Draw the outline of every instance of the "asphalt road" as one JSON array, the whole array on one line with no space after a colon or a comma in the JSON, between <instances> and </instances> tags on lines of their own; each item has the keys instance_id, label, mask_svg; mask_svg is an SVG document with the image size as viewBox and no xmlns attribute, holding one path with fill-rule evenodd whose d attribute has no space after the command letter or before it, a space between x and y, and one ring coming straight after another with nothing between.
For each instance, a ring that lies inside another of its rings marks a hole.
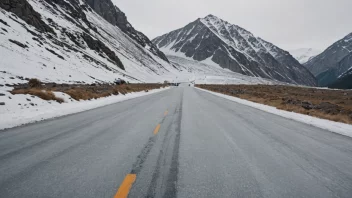
<instances>
[{"instance_id":1,"label":"asphalt road","mask_svg":"<svg viewBox=\"0 0 352 198\"><path fill-rule=\"evenodd\" d=\"M82 197L103 198L122 197L129 193L129 197L298 197L352 197L352 138L350 138L274 115L224 99L191 87L177 87L155 94L52 120L37 123L0 132L0 197Z\"/></svg>"}]
</instances>

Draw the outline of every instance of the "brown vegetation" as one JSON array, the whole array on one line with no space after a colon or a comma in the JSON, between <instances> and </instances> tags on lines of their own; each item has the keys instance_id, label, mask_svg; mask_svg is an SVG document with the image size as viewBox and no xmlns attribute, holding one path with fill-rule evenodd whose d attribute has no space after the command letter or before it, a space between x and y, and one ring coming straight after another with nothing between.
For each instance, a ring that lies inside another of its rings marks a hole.
<instances>
[{"instance_id":1,"label":"brown vegetation","mask_svg":"<svg viewBox=\"0 0 352 198\"><path fill-rule=\"evenodd\" d=\"M11 92L13 94L27 94L36 96L44 100L52 100L56 101L60 103L63 103L64 101L62 98L56 97L52 91L40 90L42 89L35 88L32 88L28 89L16 89Z\"/></svg>"},{"instance_id":2,"label":"brown vegetation","mask_svg":"<svg viewBox=\"0 0 352 198\"><path fill-rule=\"evenodd\" d=\"M237 97L251 101L268 105L273 106L279 109L285 110L317 117L334 121L352 124L352 91L341 90L321 89L300 87L277 85L197 85L197 87Z\"/></svg>"},{"instance_id":3,"label":"brown vegetation","mask_svg":"<svg viewBox=\"0 0 352 198\"><path fill-rule=\"evenodd\" d=\"M37 80L31 79L28 84L22 84L15 86L13 91L10 93L15 94L28 94L37 96L45 100L55 100L59 102L63 102L62 98L56 98L52 91L66 93L76 100L88 100L115 95L123 94L124 95L128 93L144 91L148 92L149 90L162 88L166 86L163 84L125 84L121 85L107 84L93 84L89 85L77 84L66 84L46 83L44 84Z\"/></svg>"}]
</instances>

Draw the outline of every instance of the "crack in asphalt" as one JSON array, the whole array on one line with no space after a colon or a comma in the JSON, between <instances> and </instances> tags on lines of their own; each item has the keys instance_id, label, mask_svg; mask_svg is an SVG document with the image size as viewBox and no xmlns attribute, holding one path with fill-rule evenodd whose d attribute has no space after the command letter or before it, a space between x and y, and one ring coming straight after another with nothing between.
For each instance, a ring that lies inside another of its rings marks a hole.
<instances>
[{"instance_id":1,"label":"crack in asphalt","mask_svg":"<svg viewBox=\"0 0 352 198\"><path fill-rule=\"evenodd\" d=\"M177 108L175 113L177 113L178 114L176 127L176 135L174 143L173 153L171 161L171 167L170 167L167 181L165 193L164 193L163 197L177 197L177 185L179 162L179 149L180 145L181 127L182 116L183 100L183 91L181 94L181 99L180 104L178 110Z\"/></svg>"},{"instance_id":2,"label":"crack in asphalt","mask_svg":"<svg viewBox=\"0 0 352 198\"><path fill-rule=\"evenodd\" d=\"M149 186L147 196L145 196L149 198L156 197L157 193L157 187L159 187L162 193L164 183L162 178L160 182L160 186L158 186L158 181L159 177L166 173L167 174L165 178L167 178L165 191L163 197L176 197L176 191L177 193L176 187L178 171L178 156L180 136L180 128L182 116L182 102L183 94L181 94L181 101L175 109L173 116L173 120L168 126L163 141L159 155L158 154L157 164L152 177L152 180ZM167 158L168 154L172 155L170 159ZM170 162L170 167L163 167L168 165L169 160ZM173 142L170 141L174 138ZM170 150L167 149L171 146ZM165 172L161 173L164 169ZM174 117L176 114L176 118Z\"/></svg>"},{"instance_id":3,"label":"crack in asphalt","mask_svg":"<svg viewBox=\"0 0 352 198\"><path fill-rule=\"evenodd\" d=\"M172 120L167 127L160 150L152 177L151 182L149 185L146 197L155 197L157 193L158 187L163 197L176 197L177 193L178 162L179 155L180 135L181 123L182 117L183 91L180 97L180 102L176 108L172 116ZM146 160L153 147L156 142L158 135L153 135L155 136L150 137L133 165L130 173L138 175L141 171ZM165 173L166 183L162 182L158 183L158 179ZM160 124L164 123L166 116L161 120ZM170 145L170 151L166 148Z\"/></svg>"},{"instance_id":4,"label":"crack in asphalt","mask_svg":"<svg viewBox=\"0 0 352 198\"><path fill-rule=\"evenodd\" d=\"M146 161L147 157L151 150L155 142L157 136L151 136L148 141L144 147L141 152L138 156L136 162L133 164L132 169L130 173L132 174L136 174L138 175L143 167L144 162Z\"/></svg>"}]
</instances>

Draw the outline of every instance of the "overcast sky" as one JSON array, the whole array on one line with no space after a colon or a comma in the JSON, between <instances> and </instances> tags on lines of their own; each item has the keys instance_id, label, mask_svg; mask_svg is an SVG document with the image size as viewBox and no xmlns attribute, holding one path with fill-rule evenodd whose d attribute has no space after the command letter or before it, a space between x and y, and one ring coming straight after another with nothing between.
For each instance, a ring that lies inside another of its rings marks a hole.
<instances>
[{"instance_id":1,"label":"overcast sky","mask_svg":"<svg viewBox=\"0 0 352 198\"><path fill-rule=\"evenodd\" d=\"M112 0L127 16L130 23L138 30L147 35L150 39L163 34L182 27L195 20L204 17L209 14L217 16L233 24L241 26L254 34L286 50L308 47L323 50L334 42L352 32L352 0Z\"/></svg>"}]
</instances>

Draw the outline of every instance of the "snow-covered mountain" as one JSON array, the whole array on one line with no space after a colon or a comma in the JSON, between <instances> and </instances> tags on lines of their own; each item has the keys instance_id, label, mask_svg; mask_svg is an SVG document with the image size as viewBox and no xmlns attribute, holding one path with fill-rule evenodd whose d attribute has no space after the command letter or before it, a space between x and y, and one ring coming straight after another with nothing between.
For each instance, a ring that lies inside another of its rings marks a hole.
<instances>
[{"instance_id":1,"label":"snow-covered mountain","mask_svg":"<svg viewBox=\"0 0 352 198\"><path fill-rule=\"evenodd\" d=\"M233 25L213 15L208 15L207 17L199 19L189 24L184 27L153 39L153 42L167 55L177 56L192 60L201 61L207 63L214 63L229 70L246 75L266 78L290 83L316 86L316 81L313 75L287 52L268 42L260 38L256 37L251 33L237 25Z\"/></svg>"},{"instance_id":2,"label":"snow-covered mountain","mask_svg":"<svg viewBox=\"0 0 352 198\"><path fill-rule=\"evenodd\" d=\"M179 70L169 63L165 55L143 34L135 30L127 20L125 14L112 4L111 0L103 0L97 1L89 0L4 0L0 2L0 70L1 84L22 82L24 78L37 78L44 81L75 83L110 82L117 78L122 78L134 82L162 82L173 78L179 74Z\"/></svg>"},{"instance_id":3,"label":"snow-covered mountain","mask_svg":"<svg viewBox=\"0 0 352 198\"><path fill-rule=\"evenodd\" d=\"M347 71L352 68L352 33L339 40L330 46L323 52L304 64L316 77L318 81L320 86L326 86L333 83L341 77Z\"/></svg>"},{"instance_id":4,"label":"snow-covered mountain","mask_svg":"<svg viewBox=\"0 0 352 198\"><path fill-rule=\"evenodd\" d=\"M316 49L308 48L301 48L299 49L291 50L289 51L292 56L302 64L306 63L307 62L322 52L322 51Z\"/></svg>"},{"instance_id":5,"label":"snow-covered mountain","mask_svg":"<svg viewBox=\"0 0 352 198\"><path fill-rule=\"evenodd\" d=\"M293 78L289 71L280 75L275 72L269 72L268 76L275 74L276 78L263 79L251 71L236 73L211 61L200 64L190 60L172 57L172 62L142 33L134 29L127 19L124 13L109 0L5 0L0 2L0 88L6 85L24 82L30 78L37 78L43 81L62 83L82 83L111 82L118 77L131 82L161 82L165 80L172 81L192 81L208 83L255 83L278 84L278 80L287 82L286 77ZM276 55L276 59L272 58L273 65L278 64L276 60L283 61L286 54L268 43L259 39L271 53ZM248 62L255 63L251 58Z\"/></svg>"}]
</instances>

